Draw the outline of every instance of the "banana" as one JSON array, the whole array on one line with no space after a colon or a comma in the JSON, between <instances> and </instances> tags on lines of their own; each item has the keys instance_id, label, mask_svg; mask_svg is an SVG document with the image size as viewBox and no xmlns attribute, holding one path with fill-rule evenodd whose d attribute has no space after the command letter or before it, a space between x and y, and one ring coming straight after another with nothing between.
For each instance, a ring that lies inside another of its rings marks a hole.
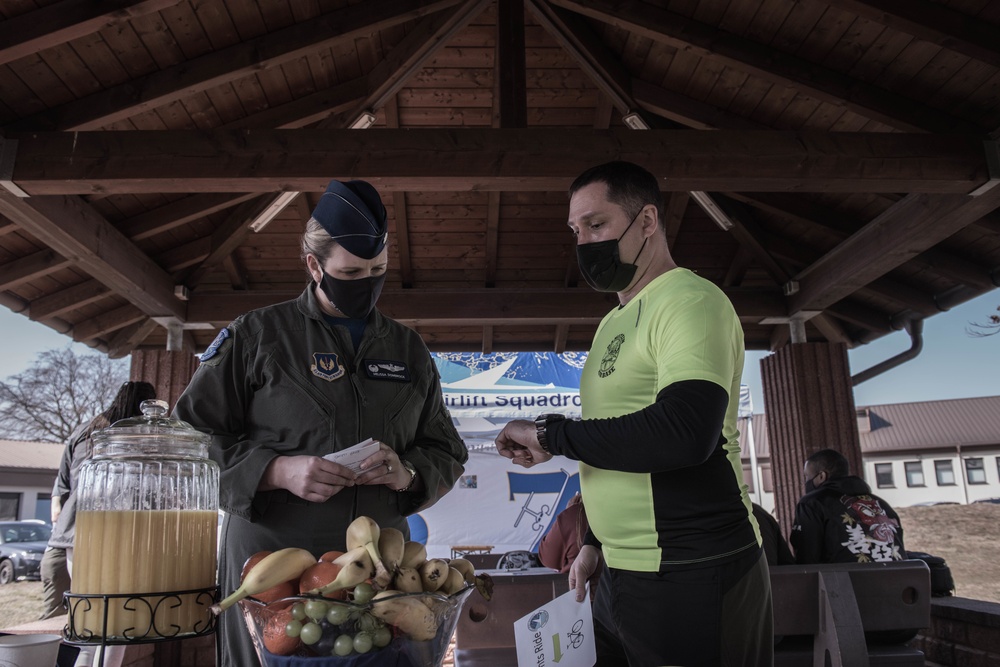
<instances>
[{"instance_id":1,"label":"banana","mask_svg":"<svg viewBox=\"0 0 1000 667\"><path fill-rule=\"evenodd\" d=\"M453 567L449 567L448 574L438 592L448 595L452 595L462 589L466 586L466 581L462 573Z\"/></svg>"},{"instance_id":2,"label":"banana","mask_svg":"<svg viewBox=\"0 0 1000 667\"><path fill-rule=\"evenodd\" d=\"M407 567L399 567L394 579L394 585L396 589L405 593L418 593L423 592L421 577L416 569Z\"/></svg>"},{"instance_id":3,"label":"banana","mask_svg":"<svg viewBox=\"0 0 1000 667\"><path fill-rule=\"evenodd\" d=\"M427 555L425 546L415 541L407 541L404 545L404 551L400 563L400 567L407 567L416 569L427 560Z\"/></svg>"},{"instance_id":4,"label":"banana","mask_svg":"<svg viewBox=\"0 0 1000 667\"><path fill-rule=\"evenodd\" d=\"M341 571L334 580L322 587L309 591L309 593L323 595L340 590L356 586L375 574L371 558L364 546L350 550L334 560L334 564L341 566Z\"/></svg>"},{"instance_id":5,"label":"banana","mask_svg":"<svg viewBox=\"0 0 1000 667\"><path fill-rule=\"evenodd\" d=\"M378 551L381 557L380 561L376 563L376 574L373 580L373 586L378 590L383 590L388 588L397 570L404 551L405 538L402 532L397 529L389 527L381 530L378 542Z\"/></svg>"},{"instance_id":6,"label":"banana","mask_svg":"<svg viewBox=\"0 0 1000 667\"><path fill-rule=\"evenodd\" d=\"M373 565L380 563L382 559L378 547L381 529L374 520L366 516L359 516L349 524L346 534L346 544L348 551L361 547L365 547L369 554Z\"/></svg>"},{"instance_id":7,"label":"banana","mask_svg":"<svg viewBox=\"0 0 1000 667\"><path fill-rule=\"evenodd\" d=\"M376 594L373 600L381 602L372 606L372 613L388 624L396 627L416 641L425 641L435 638L438 628L438 621L433 611L415 597L409 597L396 590L386 590Z\"/></svg>"},{"instance_id":8,"label":"banana","mask_svg":"<svg viewBox=\"0 0 1000 667\"><path fill-rule=\"evenodd\" d=\"M471 562L463 558L454 558L449 561L449 566L459 571L467 583L472 584L475 582L475 567Z\"/></svg>"},{"instance_id":9,"label":"banana","mask_svg":"<svg viewBox=\"0 0 1000 667\"><path fill-rule=\"evenodd\" d=\"M222 601L212 606L211 611L217 616L237 602L251 595L255 595L283 582L299 578L306 570L317 562L316 558L308 551L300 548L286 548L271 553L255 565L247 574L239 588Z\"/></svg>"},{"instance_id":10,"label":"banana","mask_svg":"<svg viewBox=\"0 0 1000 667\"><path fill-rule=\"evenodd\" d=\"M431 592L437 591L444 583L448 575L448 563L442 559L432 559L423 563L419 568L422 584L424 591Z\"/></svg>"}]
</instances>

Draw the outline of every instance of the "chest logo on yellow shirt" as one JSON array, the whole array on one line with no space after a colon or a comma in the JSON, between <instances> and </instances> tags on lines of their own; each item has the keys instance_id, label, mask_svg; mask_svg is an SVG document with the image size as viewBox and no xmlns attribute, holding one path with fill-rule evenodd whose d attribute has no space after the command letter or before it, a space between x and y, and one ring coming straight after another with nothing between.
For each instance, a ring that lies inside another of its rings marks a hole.
<instances>
[{"instance_id":1,"label":"chest logo on yellow shirt","mask_svg":"<svg viewBox=\"0 0 1000 667\"><path fill-rule=\"evenodd\" d=\"M605 378L615 371L614 365L619 355L621 347L625 339L624 334L618 334L609 344L606 352L601 361L600 368L598 372L599 377Z\"/></svg>"},{"instance_id":2,"label":"chest logo on yellow shirt","mask_svg":"<svg viewBox=\"0 0 1000 667\"><path fill-rule=\"evenodd\" d=\"M339 361L339 356L335 353L317 353L313 352L313 363L310 368L311 372L318 377L325 380L330 381L340 378L345 374L345 370Z\"/></svg>"}]
</instances>

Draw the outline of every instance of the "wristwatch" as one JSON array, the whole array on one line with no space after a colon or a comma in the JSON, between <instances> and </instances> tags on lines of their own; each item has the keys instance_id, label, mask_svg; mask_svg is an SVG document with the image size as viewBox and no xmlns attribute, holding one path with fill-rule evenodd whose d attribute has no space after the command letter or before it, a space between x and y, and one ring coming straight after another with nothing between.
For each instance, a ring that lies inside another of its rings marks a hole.
<instances>
[{"instance_id":1,"label":"wristwatch","mask_svg":"<svg viewBox=\"0 0 1000 667\"><path fill-rule=\"evenodd\" d=\"M535 419L536 435L538 441L541 447L546 453L550 453L547 439L546 430L547 426L551 423L564 420L566 419L565 415L555 413L541 414Z\"/></svg>"},{"instance_id":2,"label":"wristwatch","mask_svg":"<svg viewBox=\"0 0 1000 667\"><path fill-rule=\"evenodd\" d=\"M409 491L412 487L416 478L416 470L412 464L407 460L400 458L400 462L402 466L410 475L409 482L402 488L396 490L397 493Z\"/></svg>"}]
</instances>

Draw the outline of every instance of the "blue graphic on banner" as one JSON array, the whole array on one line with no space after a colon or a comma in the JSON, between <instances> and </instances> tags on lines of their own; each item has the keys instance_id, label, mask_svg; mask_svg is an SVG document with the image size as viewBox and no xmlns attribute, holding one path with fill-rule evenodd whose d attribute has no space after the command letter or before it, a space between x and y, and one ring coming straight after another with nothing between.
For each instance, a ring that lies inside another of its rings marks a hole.
<instances>
[{"instance_id":1,"label":"blue graphic on banner","mask_svg":"<svg viewBox=\"0 0 1000 667\"><path fill-rule=\"evenodd\" d=\"M515 529L526 516L531 517L531 527L536 534L529 548L531 552L537 552L539 544L555 516L565 509L570 499L580 491L579 473L558 472L544 473L530 473L508 472L509 498L512 502L516 495L527 495L513 524ZM540 494L558 494L553 502L535 498Z\"/></svg>"}]
</instances>

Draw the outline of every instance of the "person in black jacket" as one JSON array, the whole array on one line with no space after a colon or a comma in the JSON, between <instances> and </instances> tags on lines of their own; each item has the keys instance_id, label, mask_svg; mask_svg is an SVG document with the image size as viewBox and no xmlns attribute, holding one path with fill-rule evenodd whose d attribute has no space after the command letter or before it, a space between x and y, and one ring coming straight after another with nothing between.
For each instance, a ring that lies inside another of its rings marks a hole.
<instances>
[{"instance_id":1,"label":"person in black jacket","mask_svg":"<svg viewBox=\"0 0 1000 667\"><path fill-rule=\"evenodd\" d=\"M902 528L898 515L886 501L872 494L870 488L860 477L850 475L847 459L834 449L824 449L810 456L804 464L805 493L797 504L790 541L798 564L866 562L882 562L906 559Z\"/></svg>"}]
</instances>

